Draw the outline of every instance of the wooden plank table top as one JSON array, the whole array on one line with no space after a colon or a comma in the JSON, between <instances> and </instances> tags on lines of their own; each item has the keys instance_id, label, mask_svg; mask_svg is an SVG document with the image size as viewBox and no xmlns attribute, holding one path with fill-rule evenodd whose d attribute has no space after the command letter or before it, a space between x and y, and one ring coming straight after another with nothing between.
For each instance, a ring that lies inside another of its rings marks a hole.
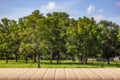
<instances>
[{"instance_id":1,"label":"wooden plank table top","mask_svg":"<svg viewBox=\"0 0 120 80\"><path fill-rule=\"evenodd\" d=\"M0 68L0 80L120 80L120 68L39 68L41 69L35 68Z\"/></svg>"}]
</instances>

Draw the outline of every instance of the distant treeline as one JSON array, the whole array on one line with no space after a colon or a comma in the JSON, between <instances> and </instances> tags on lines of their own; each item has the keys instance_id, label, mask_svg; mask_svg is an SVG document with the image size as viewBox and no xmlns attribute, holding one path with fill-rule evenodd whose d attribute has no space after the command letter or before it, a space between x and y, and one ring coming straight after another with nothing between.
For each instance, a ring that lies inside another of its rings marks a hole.
<instances>
[{"instance_id":1,"label":"distant treeline","mask_svg":"<svg viewBox=\"0 0 120 80\"><path fill-rule=\"evenodd\" d=\"M115 23L111 22L113 21L101 20L101 21L97 23L94 19L93 17L89 18L85 16L76 20L74 18L70 18L68 14L65 12L57 12L49 13L45 16L42 15L37 9L29 15L21 18L19 18L18 22L14 20L10 20L7 18L1 19L0 28L0 59L4 58L6 59L6 63L8 63L8 59L13 58L17 61L20 57L21 55L25 60L27 64L28 58L32 58L34 62L38 62L38 67L40 67L40 58L43 59L49 59L51 64L52 64L52 60L55 59L57 60L57 63L60 63L60 60L69 58L67 57L69 56L74 57L78 57L80 61L84 64L86 64L88 59L88 58L92 58L92 57L100 59L102 58L106 58L109 65L110 57L119 56L120 54L120 26Z\"/></svg>"}]
</instances>

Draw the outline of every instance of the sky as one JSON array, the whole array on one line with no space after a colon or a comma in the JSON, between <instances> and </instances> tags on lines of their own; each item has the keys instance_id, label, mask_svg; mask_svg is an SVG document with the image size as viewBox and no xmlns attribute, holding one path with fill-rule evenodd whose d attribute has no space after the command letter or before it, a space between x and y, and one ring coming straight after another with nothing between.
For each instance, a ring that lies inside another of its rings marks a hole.
<instances>
[{"instance_id":1,"label":"sky","mask_svg":"<svg viewBox=\"0 0 120 80\"><path fill-rule=\"evenodd\" d=\"M90 17L94 17L97 22L99 22L101 20L107 20L112 21L120 25L120 0L0 0L0 19L7 17L7 18L12 19L18 20L20 18L31 14L34 10L38 10L44 15L48 13L55 12L55 11L60 12L67 12L69 14L70 18L73 18L78 19L80 17L86 16L90 18Z\"/></svg>"}]
</instances>

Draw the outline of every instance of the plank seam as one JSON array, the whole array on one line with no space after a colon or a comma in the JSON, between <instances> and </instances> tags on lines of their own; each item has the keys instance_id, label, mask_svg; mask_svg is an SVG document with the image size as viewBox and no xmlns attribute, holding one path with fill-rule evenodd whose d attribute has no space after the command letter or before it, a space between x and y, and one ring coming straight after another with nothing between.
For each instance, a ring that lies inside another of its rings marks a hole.
<instances>
[{"instance_id":1,"label":"plank seam","mask_svg":"<svg viewBox=\"0 0 120 80\"><path fill-rule=\"evenodd\" d=\"M55 67L54 79L55 80L56 69Z\"/></svg>"},{"instance_id":2,"label":"plank seam","mask_svg":"<svg viewBox=\"0 0 120 80\"><path fill-rule=\"evenodd\" d=\"M90 80L90 78L88 74L83 70L81 68L81 71L85 73L89 78L89 80Z\"/></svg>"},{"instance_id":3,"label":"plank seam","mask_svg":"<svg viewBox=\"0 0 120 80\"><path fill-rule=\"evenodd\" d=\"M9 77L12 75L18 73L16 71L14 72L12 72L11 75L6 76L6 80L8 80L8 76ZM18 70L20 70L19 68ZM18 78L18 80L19 80L19 79Z\"/></svg>"},{"instance_id":4,"label":"plank seam","mask_svg":"<svg viewBox=\"0 0 120 80\"><path fill-rule=\"evenodd\" d=\"M47 72L48 70L48 68L47 68L45 73L43 75L42 80L43 80L43 78Z\"/></svg>"},{"instance_id":5,"label":"plank seam","mask_svg":"<svg viewBox=\"0 0 120 80\"><path fill-rule=\"evenodd\" d=\"M112 71L108 69L107 70L107 71L112 72L113 72L115 75L120 76L119 74ZM114 79L114 78L113 77L113 79Z\"/></svg>"},{"instance_id":6,"label":"plank seam","mask_svg":"<svg viewBox=\"0 0 120 80\"><path fill-rule=\"evenodd\" d=\"M29 69L26 71L18 77L18 80L19 80L19 77L23 75L28 71L31 69Z\"/></svg>"},{"instance_id":7,"label":"plank seam","mask_svg":"<svg viewBox=\"0 0 120 80\"><path fill-rule=\"evenodd\" d=\"M30 80L31 80L31 78L36 74L33 74L30 78ZM33 73L36 73L39 71L37 69L36 72Z\"/></svg>"},{"instance_id":8,"label":"plank seam","mask_svg":"<svg viewBox=\"0 0 120 80\"><path fill-rule=\"evenodd\" d=\"M86 74L83 70L79 69L78 68L78 72L79 70L83 72L81 73L84 73L88 78L90 80L89 76L87 75ZM78 74L75 70L74 68L74 72L76 73L76 76Z\"/></svg>"},{"instance_id":9,"label":"plank seam","mask_svg":"<svg viewBox=\"0 0 120 80\"><path fill-rule=\"evenodd\" d=\"M65 74L65 80L67 80L66 77L66 70L64 68Z\"/></svg>"},{"instance_id":10,"label":"plank seam","mask_svg":"<svg viewBox=\"0 0 120 80\"><path fill-rule=\"evenodd\" d=\"M21 75L22 76L31 70L32 69L28 69L28 70L19 76L18 80L20 80Z\"/></svg>"},{"instance_id":11,"label":"plank seam","mask_svg":"<svg viewBox=\"0 0 120 80\"><path fill-rule=\"evenodd\" d=\"M78 77L73 68L72 70L73 72L77 78L77 80L78 80Z\"/></svg>"},{"instance_id":12,"label":"plank seam","mask_svg":"<svg viewBox=\"0 0 120 80\"><path fill-rule=\"evenodd\" d=\"M99 69L99 70L108 75L112 77L112 80L114 80L114 78L110 75L106 73L106 72L101 69Z\"/></svg>"},{"instance_id":13,"label":"plank seam","mask_svg":"<svg viewBox=\"0 0 120 80\"><path fill-rule=\"evenodd\" d=\"M102 80L102 77L100 75L99 76L97 72L96 74L93 70L89 69L90 71L94 73L101 78L99 79Z\"/></svg>"},{"instance_id":14,"label":"plank seam","mask_svg":"<svg viewBox=\"0 0 120 80\"><path fill-rule=\"evenodd\" d=\"M119 75L120 77L120 74L119 74L111 69L109 69L110 71L114 73Z\"/></svg>"},{"instance_id":15,"label":"plank seam","mask_svg":"<svg viewBox=\"0 0 120 80\"><path fill-rule=\"evenodd\" d=\"M66 80L66 75L65 70L64 68L65 80Z\"/></svg>"}]
</instances>

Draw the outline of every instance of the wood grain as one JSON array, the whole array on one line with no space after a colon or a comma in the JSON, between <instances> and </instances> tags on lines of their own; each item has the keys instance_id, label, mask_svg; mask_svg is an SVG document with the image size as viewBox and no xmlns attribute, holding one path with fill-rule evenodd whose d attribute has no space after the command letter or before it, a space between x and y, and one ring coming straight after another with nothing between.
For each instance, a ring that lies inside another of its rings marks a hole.
<instances>
[{"instance_id":1,"label":"wood grain","mask_svg":"<svg viewBox=\"0 0 120 80\"><path fill-rule=\"evenodd\" d=\"M16 69L10 68L0 68L0 80L120 80L120 68L56 68L58 69L54 68L40 68L42 69L34 68L14 68Z\"/></svg>"}]
</instances>

